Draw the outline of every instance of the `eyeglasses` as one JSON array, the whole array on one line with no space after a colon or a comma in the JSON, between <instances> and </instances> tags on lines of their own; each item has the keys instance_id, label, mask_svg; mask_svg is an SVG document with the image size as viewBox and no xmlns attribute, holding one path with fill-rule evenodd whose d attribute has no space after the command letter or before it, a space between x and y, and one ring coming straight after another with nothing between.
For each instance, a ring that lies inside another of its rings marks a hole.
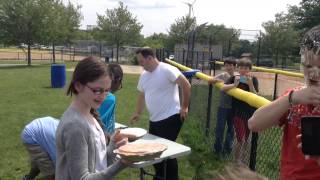
<instances>
[{"instance_id":1,"label":"eyeglasses","mask_svg":"<svg viewBox=\"0 0 320 180\"><path fill-rule=\"evenodd\" d=\"M93 94L97 95L106 94L110 91L109 89L97 88L96 89L91 87L87 85L84 85L91 90Z\"/></svg>"}]
</instances>

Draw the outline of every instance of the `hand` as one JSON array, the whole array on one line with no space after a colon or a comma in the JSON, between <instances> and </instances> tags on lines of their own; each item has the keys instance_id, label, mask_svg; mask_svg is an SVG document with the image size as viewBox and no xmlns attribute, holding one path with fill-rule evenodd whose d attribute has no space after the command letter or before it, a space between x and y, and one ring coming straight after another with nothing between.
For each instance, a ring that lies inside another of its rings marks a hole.
<instances>
[{"instance_id":1,"label":"hand","mask_svg":"<svg viewBox=\"0 0 320 180\"><path fill-rule=\"evenodd\" d=\"M249 74L245 77L247 78L247 83L248 85L252 85L253 87L253 83L252 76L253 75Z\"/></svg>"},{"instance_id":2,"label":"hand","mask_svg":"<svg viewBox=\"0 0 320 180\"><path fill-rule=\"evenodd\" d=\"M116 148L118 148L124 145L128 144L128 142L129 142L127 137L126 137L122 139L121 140L116 142Z\"/></svg>"},{"instance_id":3,"label":"hand","mask_svg":"<svg viewBox=\"0 0 320 180\"><path fill-rule=\"evenodd\" d=\"M180 118L183 122L185 120L188 114L188 107L186 108L181 108L180 113Z\"/></svg>"},{"instance_id":4,"label":"hand","mask_svg":"<svg viewBox=\"0 0 320 180\"><path fill-rule=\"evenodd\" d=\"M127 166L128 166L134 163L134 162L128 160L122 159L121 160L120 159L121 163Z\"/></svg>"},{"instance_id":5,"label":"hand","mask_svg":"<svg viewBox=\"0 0 320 180\"><path fill-rule=\"evenodd\" d=\"M212 77L208 80L209 85L210 84L214 84L220 82L224 82L222 80Z\"/></svg>"},{"instance_id":6,"label":"hand","mask_svg":"<svg viewBox=\"0 0 320 180\"><path fill-rule=\"evenodd\" d=\"M312 159L316 160L318 165L320 166L320 156L315 156L305 155L305 159L307 160L308 159ZM303 135L300 134L296 136L296 137L298 141L299 142L297 147L300 149L302 148L301 136Z\"/></svg>"},{"instance_id":7,"label":"hand","mask_svg":"<svg viewBox=\"0 0 320 180\"><path fill-rule=\"evenodd\" d=\"M315 105L315 106L320 104L320 88L316 86L310 86L312 87L307 87L303 89L296 91L292 94L292 100L293 104L310 104Z\"/></svg>"},{"instance_id":8,"label":"hand","mask_svg":"<svg viewBox=\"0 0 320 180\"><path fill-rule=\"evenodd\" d=\"M134 124L135 123L139 120L140 116L140 114L136 112L131 116L131 117L129 121L130 124Z\"/></svg>"},{"instance_id":9,"label":"hand","mask_svg":"<svg viewBox=\"0 0 320 180\"><path fill-rule=\"evenodd\" d=\"M112 136L111 135L111 140L113 140L115 142L116 146L116 148L118 148L128 143L128 139L127 136L126 136L122 134L121 134L119 129L118 128Z\"/></svg>"},{"instance_id":10,"label":"hand","mask_svg":"<svg viewBox=\"0 0 320 180\"><path fill-rule=\"evenodd\" d=\"M234 86L237 87L239 85L240 81L240 76L235 76L234 82Z\"/></svg>"}]
</instances>

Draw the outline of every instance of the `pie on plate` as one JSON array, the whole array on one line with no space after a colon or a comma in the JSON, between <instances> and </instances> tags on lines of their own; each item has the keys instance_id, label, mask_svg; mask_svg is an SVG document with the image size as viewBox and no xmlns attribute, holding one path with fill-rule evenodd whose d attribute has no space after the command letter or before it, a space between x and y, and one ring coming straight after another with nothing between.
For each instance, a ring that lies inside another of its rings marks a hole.
<instances>
[{"instance_id":1,"label":"pie on plate","mask_svg":"<svg viewBox=\"0 0 320 180\"><path fill-rule=\"evenodd\" d=\"M125 145L118 148L119 149L114 150L114 153L119 154L121 158L131 161L135 162L139 161L143 161L155 159L155 158L160 157L160 156L167 148L167 146L161 143L129 143Z\"/></svg>"}]
</instances>

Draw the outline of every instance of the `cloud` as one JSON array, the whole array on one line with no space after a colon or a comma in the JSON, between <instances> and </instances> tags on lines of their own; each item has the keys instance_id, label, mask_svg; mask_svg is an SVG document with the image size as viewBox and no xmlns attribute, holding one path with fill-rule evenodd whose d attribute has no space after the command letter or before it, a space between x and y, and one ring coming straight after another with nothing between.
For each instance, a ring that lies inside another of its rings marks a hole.
<instances>
[{"instance_id":1,"label":"cloud","mask_svg":"<svg viewBox=\"0 0 320 180\"><path fill-rule=\"evenodd\" d=\"M160 9L175 8L175 6L171 4L161 3L163 2L156 2L152 4L140 5L142 4L133 5L129 6L130 8L135 9Z\"/></svg>"},{"instance_id":2,"label":"cloud","mask_svg":"<svg viewBox=\"0 0 320 180\"><path fill-rule=\"evenodd\" d=\"M110 0L108 1L115 2L120 2L120 1L127 5L131 4L135 4L135 1L131 0Z\"/></svg>"}]
</instances>

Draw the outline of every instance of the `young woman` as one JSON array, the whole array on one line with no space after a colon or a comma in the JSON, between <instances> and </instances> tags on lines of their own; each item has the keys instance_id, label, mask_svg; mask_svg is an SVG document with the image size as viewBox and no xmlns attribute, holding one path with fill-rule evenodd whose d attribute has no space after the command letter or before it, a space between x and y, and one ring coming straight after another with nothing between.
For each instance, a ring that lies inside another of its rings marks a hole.
<instances>
[{"instance_id":1,"label":"young woman","mask_svg":"<svg viewBox=\"0 0 320 180\"><path fill-rule=\"evenodd\" d=\"M111 79L105 63L92 57L88 57L79 62L76 67L66 95L74 96L73 101L63 115L59 124L56 134L57 157L56 172L55 180L103 180L110 179L126 166L122 160L114 161L115 155L112 153L116 143L114 139L118 139L117 132L111 137L110 142L108 142L101 127L101 122L97 113L96 110L102 103L111 86Z\"/></svg>"},{"instance_id":2,"label":"young woman","mask_svg":"<svg viewBox=\"0 0 320 180\"><path fill-rule=\"evenodd\" d=\"M112 81L110 91L106 96L103 102L97 111L98 111L102 121L104 131L109 134L113 134L115 131L115 116L116 102L116 98L115 93L122 88L123 71L122 70L121 66L118 64L108 64L108 72L109 70L111 77L112 75Z\"/></svg>"}]
</instances>

